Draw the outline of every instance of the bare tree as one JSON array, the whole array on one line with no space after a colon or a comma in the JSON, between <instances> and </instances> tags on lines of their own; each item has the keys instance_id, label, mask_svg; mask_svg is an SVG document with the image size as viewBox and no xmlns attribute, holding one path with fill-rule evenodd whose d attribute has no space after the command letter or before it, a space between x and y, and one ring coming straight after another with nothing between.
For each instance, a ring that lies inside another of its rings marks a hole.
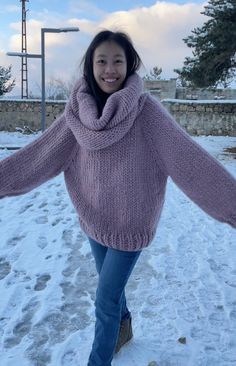
<instances>
[{"instance_id":1,"label":"bare tree","mask_svg":"<svg viewBox=\"0 0 236 366\"><path fill-rule=\"evenodd\" d=\"M68 99L74 84L74 82L72 78L70 81L66 81L60 78L57 78L51 77L49 81L46 84L45 90L46 98L52 100L66 100ZM37 88L41 91L41 85L40 87L38 83L36 83ZM32 98L34 97L32 91L30 94Z\"/></svg>"}]
</instances>

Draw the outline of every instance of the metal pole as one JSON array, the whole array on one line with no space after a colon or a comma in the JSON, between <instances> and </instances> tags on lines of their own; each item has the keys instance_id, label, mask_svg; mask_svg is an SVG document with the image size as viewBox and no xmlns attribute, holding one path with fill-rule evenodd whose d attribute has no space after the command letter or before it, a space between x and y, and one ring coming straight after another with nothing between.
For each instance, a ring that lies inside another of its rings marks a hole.
<instances>
[{"instance_id":1,"label":"metal pole","mask_svg":"<svg viewBox=\"0 0 236 366\"><path fill-rule=\"evenodd\" d=\"M42 131L45 131L46 123L46 112L45 93L45 34L43 29L41 29L41 79L42 77L41 82L42 91L41 98L42 98L41 103L41 125Z\"/></svg>"},{"instance_id":2,"label":"metal pole","mask_svg":"<svg viewBox=\"0 0 236 366\"><path fill-rule=\"evenodd\" d=\"M42 90L41 95L41 128L43 132L46 128L46 111L45 90L45 34L46 32L53 33L70 32L75 31L79 31L79 27L71 27L67 28L41 28L41 54L33 54L14 52L8 52L7 55L12 56L16 56L30 58L41 58L41 86Z\"/></svg>"}]
</instances>

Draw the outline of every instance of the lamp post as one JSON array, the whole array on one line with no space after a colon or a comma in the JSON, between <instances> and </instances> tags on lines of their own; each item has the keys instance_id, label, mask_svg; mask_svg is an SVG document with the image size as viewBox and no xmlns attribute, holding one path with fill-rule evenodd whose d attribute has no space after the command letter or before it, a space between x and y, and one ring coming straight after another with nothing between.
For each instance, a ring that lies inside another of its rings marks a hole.
<instances>
[{"instance_id":1,"label":"lamp post","mask_svg":"<svg viewBox=\"0 0 236 366\"><path fill-rule=\"evenodd\" d=\"M42 80L41 78L42 97L41 114L42 120L41 118L42 131L44 131L46 126L46 113L45 92L45 33L52 33L71 32L75 32L79 31L79 27L68 27L66 28L41 28L41 54L42 58L41 67L41 74Z\"/></svg>"},{"instance_id":2,"label":"lamp post","mask_svg":"<svg viewBox=\"0 0 236 366\"><path fill-rule=\"evenodd\" d=\"M52 33L71 32L75 32L79 31L79 27L67 27L65 28L41 28L41 54L34 54L15 52L7 52L8 57L9 56L14 56L30 58L41 58L41 87L42 91L41 92L41 127L42 131L44 131L46 127L46 112L45 91L45 33Z\"/></svg>"}]
</instances>

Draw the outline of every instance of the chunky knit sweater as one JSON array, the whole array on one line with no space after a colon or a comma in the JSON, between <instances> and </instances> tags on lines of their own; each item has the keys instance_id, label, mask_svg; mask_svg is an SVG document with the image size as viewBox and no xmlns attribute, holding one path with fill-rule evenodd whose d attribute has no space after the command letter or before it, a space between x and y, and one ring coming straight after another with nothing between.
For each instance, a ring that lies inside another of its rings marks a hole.
<instances>
[{"instance_id":1,"label":"chunky knit sweater","mask_svg":"<svg viewBox=\"0 0 236 366\"><path fill-rule=\"evenodd\" d=\"M126 251L139 250L147 246L154 236L163 206L167 179L169 175L185 194L213 218L236 227L236 180L212 157L196 143L173 119L157 100L147 93L143 93L141 79L135 73L127 81L124 88L109 96L101 116L99 117L94 99L90 94L87 84L83 78L78 81L73 90L64 112L38 139L0 162L0 197L24 194L63 171L70 197L78 213L81 226L86 234L106 246Z\"/></svg>"}]
</instances>

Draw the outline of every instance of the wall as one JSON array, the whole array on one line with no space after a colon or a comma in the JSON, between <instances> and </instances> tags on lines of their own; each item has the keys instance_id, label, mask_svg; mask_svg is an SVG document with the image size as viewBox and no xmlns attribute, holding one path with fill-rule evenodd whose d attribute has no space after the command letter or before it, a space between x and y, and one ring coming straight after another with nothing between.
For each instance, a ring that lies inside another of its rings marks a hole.
<instances>
[{"instance_id":1,"label":"wall","mask_svg":"<svg viewBox=\"0 0 236 366\"><path fill-rule=\"evenodd\" d=\"M0 99L0 130L15 131L15 128L18 127L22 128L26 125L35 131L41 128L41 104L40 100L16 100ZM66 101L52 101L48 102L47 100L46 105L46 123L47 127L61 114L63 113L65 106Z\"/></svg>"},{"instance_id":2,"label":"wall","mask_svg":"<svg viewBox=\"0 0 236 366\"><path fill-rule=\"evenodd\" d=\"M175 99L198 100L214 100L218 99L235 100L236 98L236 89L224 88L226 89L209 89L211 88L203 89L197 88L193 89L189 88L179 87L176 86L176 79L172 79L168 80L152 80L144 81L144 85L145 89L149 91L160 100L168 98Z\"/></svg>"},{"instance_id":3,"label":"wall","mask_svg":"<svg viewBox=\"0 0 236 366\"><path fill-rule=\"evenodd\" d=\"M152 95L156 96L160 100L168 98L176 98L176 79L172 79L168 80L145 80L144 83L144 89L150 91Z\"/></svg>"},{"instance_id":4,"label":"wall","mask_svg":"<svg viewBox=\"0 0 236 366\"><path fill-rule=\"evenodd\" d=\"M191 134L196 135L223 135L236 136L236 101L192 101L167 99L162 101L163 104L175 118L177 122ZM0 99L0 130L15 131L16 126L22 128L26 125L35 131L41 129L41 106L40 101L23 100L13 101ZM47 127L61 114L62 114L65 107L65 101L57 102L46 102L46 111Z\"/></svg>"},{"instance_id":5,"label":"wall","mask_svg":"<svg viewBox=\"0 0 236 366\"><path fill-rule=\"evenodd\" d=\"M236 100L232 101L204 101L168 100L162 100L163 104L171 114L172 114L176 121L192 135L221 135L236 136Z\"/></svg>"},{"instance_id":6,"label":"wall","mask_svg":"<svg viewBox=\"0 0 236 366\"><path fill-rule=\"evenodd\" d=\"M186 88L180 88L180 87L176 89L176 99L189 99L210 100L215 100L219 99L234 100L236 99L236 89L232 89L228 88L224 89L202 89L198 88L194 89ZM173 97L169 97L167 98L171 98Z\"/></svg>"}]
</instances>

